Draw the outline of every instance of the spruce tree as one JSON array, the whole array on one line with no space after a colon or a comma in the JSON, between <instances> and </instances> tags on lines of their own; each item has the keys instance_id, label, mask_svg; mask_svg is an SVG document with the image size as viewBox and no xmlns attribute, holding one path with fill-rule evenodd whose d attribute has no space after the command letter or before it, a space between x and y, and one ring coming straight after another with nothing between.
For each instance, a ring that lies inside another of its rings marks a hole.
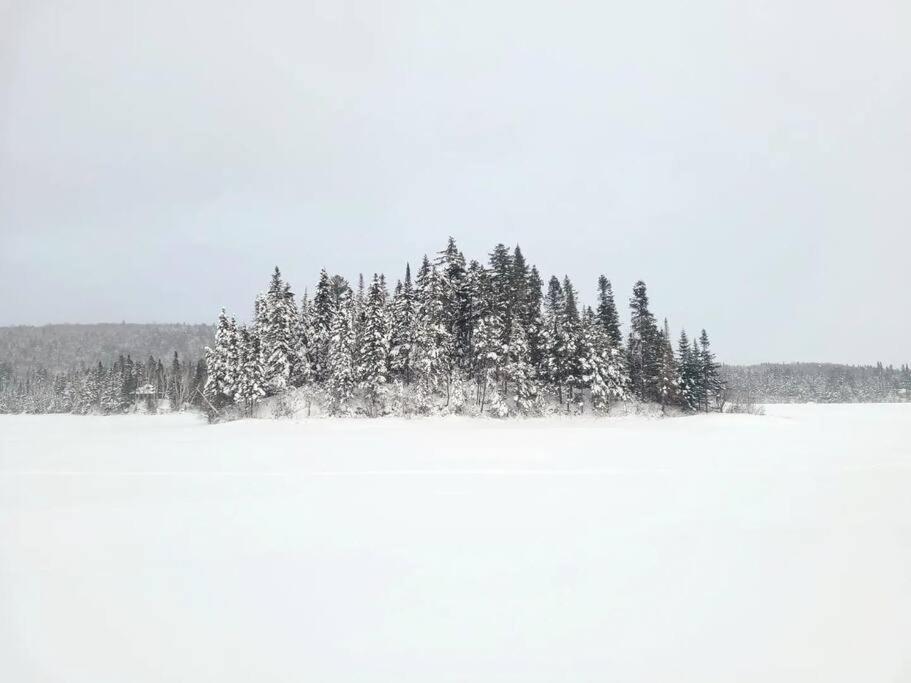
<instances>
[{"instance_id":1,"label":"spruce tree","mask_svg":"<svg viewBox=\"0 0 911 683\"><path fill-rule=\"evenodd\" d=\"M689 412L699 410L698 381L699 370L694 363L693 352L686 334L685 330L681 330L678 343L677 358L679 395L682 407Z\"/></svg>"},{"instance_id":2,"label":"spruce tree","mask_svg":"<svg viewBox=\"0 0 911 683\"><path fill-rule=\"evenodd\" d=\"M529 355L530 362L539 376L544 376L544 322L542 308L544 298L543 289L543 282L536 267L532 266L527 278L525 303L524 308L526 333L528 341Z\"/></svg>"},{"instance_id":3,"label":"spruce tree","mask_svg":"<svg viewBox=\"0 0 911 683\"><path fill-rule=\"evenodd\" d=\"M198 407L204 406L205 402L203 393L208 381L206 360L205 357L198 359L193 377L194 388L191 394L191 402Z\"/></svg>"},{"instance_id":4,"label":"spruce tree","mask_svg":"<svg viewBox=\"0 0 911 683\"><path fill-rule=\"evenodd\" d=\"M485 405L494 393L499 393L497 378L500 367L505 361L504 346L502 339L502 321L499 315L493 313L480 319L472 336L473 347L472 349L473 365L472 369L476 384L476 400L479 410L483 413Z\"/></svg>"},{"instance_id":5,"label":"spruce tree","mask_svg":"<svg viewBox=\"0 0 911 683\"><path fill-rule=\"evenodd\" d=\"M454 239L450 237L445 249L439 253L435 264L439 277L439 286L436 295L439 299L442 322L450 342L447 352L450 357L446 362L452 370L458 367L463 367L469 362L471 325L468 316L471 303L466 289L466 261L464 256L458 249ZM449 383L452 378L450 373Z\"/></svg>"},{"instance_id":6,"label":"spruce tree","mask_svg":"<svg viewBox=\"0 0 911 683\"><path fill-rule=\"evenodd\" d=\"M564 278L563 286L555 276L549 282L548 292L545 301L545 313L542 340L544 347L543 373L556 391L561 405L565 397L573 400L575 388L582 385L582 366L579 347L580 343L579 315L574 290L568 278Z\"/></svg>"},{"instance_id":7,"label":"spruce tree","mask_svg":"<svg viewBox=\"0 0 911 683\"><path fill-rule=\"evenodd\" d=\"M302 297L300 308L300 316L297 327L297 343L295 351L296 360L294 364L294 370L291 381L293 386L300 387L312 381L315 375L314 364L315 350L316 346L314 342L315 336L311 311L311 303L306 289Z\"/></svg>"},{"instance_id":8,"label":"spruce tree","mask_svg":"<svg viewBox=\"0 0 911 683\"><path fill-rule=\"evenodd\" d=\"M363 273L358 275L358 284L357 289L352 298L352 321L354 342L353 347L355 381L358 385L363 378L361 374L361 362L362 348L364 344L365 334L366 308L367 294Z\"/></svg>"},{"instance_id":9,"label":"spruce tree","mask_svg":"<svg viewBox=\"0 0 911 683\"><path fill-rule=\"evenodd\" d=\"M545 300L544 325L542 337L543 346L542 361L542 373L548 383L554 386L562 403L562 389L566 376L566 363L565 359L567 343L564 327L564 316L565 304L563 290L558 279L553 275L549 280L547 294Z\"/></svg>"},{"instance_id":10,"label":"spruce tree","mask_svg":"<svg viewBox=\"0 0 911 683\"><path fill-rule=\"evenodd\" d=\"M583 386L588 387L591 393L592 408L597 412L607 412L613 402L625 400L628 395L628 380L618 350L614 348L607 331L589 308L586 312L583 317L580 344L580 352Z\"/></svg>"},{"instance_id":11,"label":"spruce tree","mask_svg":"<svg viewBox=\"0 0 911 683\"><path fill-rule=\"evenodd\" d=\"M497 244L489 256L489 297L490 313L496 314L500 319L503 337L501 342L504 346L507 342L511 331L514 312L516 305L516 291L514 277L514 266L513 257L509 250L502 244Z\"/></svg>"},{"instance_id":12,"label":"spruce tree","mask_svg":"<svg viewBox=\"0 0 911 683\"><path fill-rule=\"evenodd\" d=\"M247 415L252 415L254 405L266 395L264 378L265 374L263 357L259 335L251 333L247 326L241 326L238 331L237 338L237 368L234 397L235 402L241 405Z\"/></svg>"},{"instance_id":13,"label":"spruce tree","mask_svg":"<svg viewBox=\"0 0 911 683\"><path fill-rule=\"evenodd\" d=\"M268 292L258 300L256 315L256 333L258 337L264 362L264 388L268 394L278 393L290 387L297 372L298 350L300 335L300 315L295 302L294 295L287 283L283 282L279 268L275 266Z\"/></svg>"},{"instance_id":14,"label":"spruce tree","mask_svg":"<svg viewBox=\"0 0 911 683\"><path fill-rule=\"evenodd\" d=\"M715 357L710 348L710 344L708 336L704 328L701 332L699 342L701 348L699 357L701 376L702 400L703 410L708 413L710 403L717 398L721 390L722 386L719 375L719 366L715 361Z\"/></svg>"},{"instance_id":15,"label":"spruce tree","mask_svg":"<svg viewBox=\"0 0 911 683\"><path fill-rule=\"evenodd\" d=\"M659 401L659 354L657 329L654 317L649 310L649 304L645 282L639 281L635 284L630 302L631 316L631 324L628 342L629 372L633 390L638 399L645 401Z\"/></svg>"},{"instance_id":16,"label":"spruce tree","mask_svg":"<svg viewBox=\"0 0 911 683\"><path fill-rule=\"evenodd\" d=\"M328 352L332 322L335 316L336 304L333 295L333 286L326 270L322 268L313 302L311 318L312 328L312 349L313 373L316 381L324 381L328 375Z\"/></svg>"},{"instance_id":17,"label":"spruce tree","mask_svg":"<svg viewBox=\"0 0 911 683\"><path fill-rule=\"evenodd\" d=\"M183 399L184 395L184 391L182 371L177 352L176 350L173 355L168 383L168 396L172 410L178 410Z\"/></svg>"},{"instance_id":18,"label":"spruce tree","mask_svg":"<svg viewBox=\"0 0 911 683\"><path fill-rule=\"evenodd\" d=\"M435 267L431 266L426 256L418 274L416 296L417 303L414 348L413 367L414 376L417 383L419 407L422 412L429 410L432 402L433 394L439 390L445 391L447 405L450 397L451 362L452 356L451 350L452 339L444 323L443 303L441 295L442 281Z\"/></svg>"},{"instance_id":19,"label":"spruce tree","mask_svg":"<svg viewBox=\"0 0 911 683\"><path fill-rule=\"evenodd\" d=\"M530 323L530 281L530 271L520 247L517 244L513 251L511 271L509 276L513 310L512 317L516 324L522 325L527 333Z\"/></svg>"},{"instance_id":20,"label":"spruce tree","mask_svg":"<svg viewBox=\"0 0 911 683\"><path fill-rule=\"evenodd\" d=\"M512 390L511 394L517 410L520 414L529 415L538 412L539 408L538 404L539 394L534 368L531 364L528 343L524 325L517 319L513 325L506 351L506 361L504 369L505 381L507 391Z\"/></svg>"},{"instance_id":21,"label":"spruce tree","mask_svg":"<svg viewBox=\"0 0 911 683\"><path fill-rule=\"evenodd\" d=\"M581 390L584 384L583 377L583 357L581 345L581 317L575 290L568 276L564 276L563 286L564 300L563 329L566 341L566 346L564 351L565 381L569 394L569 398L577 408L581 409L581 394L576 394L576 389Z\"/></svg>"},{"instance_id":22,"label":"spruce tree","mask_svg":"<svg viewBox=\"0 0 911 683\"><path fill-rule=\"evenodd\" d=\"M424 335L422 345L425 369L432 374L431 385L436 388L442 387L445 394L445 403L447 407L451 399L453 379L458 366L458 358L468 355L470 351L457 351L457 337L453 331L450 306L451 302L451 286L435 266L430 272L428 279L429 294L425 297L426 303L421 312Z\"/></svg>"},{"instance_id":23,"label":"spruce tree","mask_svg":"<svg viewBox=\"0 0 911 683\"><path fill-rule=\"evenodd\" d=\"M659 400L663 412L669 406L680 405L680 387L678 375L678 369L671 342L668 322L665 318L663 330L658 331L657 343L659 356L658 361L658 386Z\"/></svg>"},{"instance_id":24,"label":"spruce tree","mask_svg":"<svg viewBox=\"0 0 911 683\"><path fill-rule=\"evenodd\" d=\"M411 277L410 265L406 263L405 282L397 286L392 305L390 339L390 368L392 375L401 379L405 385L411 384L415 351L416 325L416 299Z\"/></svg>"},{"instance_id":25,"label":"spruce tree","mask_svg":"<svg viewBox=\"0 0 911 683\"><path fill-rule=\"evenodd\" d=\"M389 381L389 327L385 302L386 298L385 285L375 273L364 304L364 317L362 341L358 356L356 375L368 401L372 415L376 415L380 408L381 391Z\"/></svg>"},{"instance_id":26,"label":"spruce tree","mask_svg":"<svg viewBox=\"0 0 911 683\"><path fill-rule=\"evenodd\" d=\"M102 386L101 401L101 407L103 412L107 414L119 413L124 411L125 405L123 394L124 387L126 383L125 376L125 371L126 365L124 356L120 356L118 360L108 369L104 370L104 381Z\"/></svg>"},{"instance_id":27,"label":"spruce tree","mask_svg":"<svg viewBox=\"0 0 911 683\"><path fill-rule=\"evenodd\" d=\"M611 283L604 275L600 275L598 282L599 300L597 311L597 320L606 332L609 342L613 348L619 349L622 344L622 335L620 329L619 318L613 293Z\"/></svg>"},{"instance_id":28,"label":"spruce tree","mask_svg":"<svg viewBox=\"0 0 911 683\"><path fill-rule=\"evenodd\" d=\"M330 413L334 415L348 414L355 389L354 344L353 315L350 290L340 290L338 303L330 325L329 342L327 360L327 378L326 382Z\"/></svg>"},{"instance_id":29,"label":"spruce tree","mask_svg":"<svg viewBox=\"0 0 911 683\"><path fill-rule=\"evenodd\" d=\"M229 319L224 309L222 308L216 328L214 348L205 348L207 376L204 393L213 408L217 409L228 403L232 402L235 391L235 387L237 363L237 349L236 326L233 319Z\"/></svg>"}]
</instances>

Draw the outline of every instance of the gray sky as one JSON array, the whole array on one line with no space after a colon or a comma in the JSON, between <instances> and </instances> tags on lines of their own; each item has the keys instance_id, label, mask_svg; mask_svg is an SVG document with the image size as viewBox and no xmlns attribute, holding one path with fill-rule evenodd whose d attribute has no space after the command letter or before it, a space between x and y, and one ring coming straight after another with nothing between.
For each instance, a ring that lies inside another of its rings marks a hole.
<instances>
[{"instance_id":1,"label":"gray sky","mask_svg":"<svg viewBox=\"0 0 911 683\"><path fill-rule=\"evenodd\" d=\"M911 357L911 4L905 0L766 0L758 4L722 0L615 2L478 2L327 0L312 2L0 1L0 324L113 321L210 321L223 304L243 318L277 262L299 292L314 284L320 267L349 276L381 270L393 278L454 235L468 257L484 258L496 242L518 243L544 275L569 273L589 301L599 272L611 278L623 304L636 278L647 280L655 314L668 317L673 330L707 328L723 361L804 360L907 362Z\"/></svg>"}]
</instances>

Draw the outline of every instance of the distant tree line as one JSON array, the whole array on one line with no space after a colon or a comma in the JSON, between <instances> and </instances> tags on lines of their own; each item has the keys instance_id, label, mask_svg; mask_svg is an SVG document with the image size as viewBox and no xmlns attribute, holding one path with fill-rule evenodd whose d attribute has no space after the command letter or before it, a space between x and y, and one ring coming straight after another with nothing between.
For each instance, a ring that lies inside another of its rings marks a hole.
<instances>
[{"instance_id":1,"label":"distant tree line","mask_svg":"<svg viewBox=\"0 0 911 683\"><path fill-rule=\"evenodd\" d=\"M241 326L223 310L218 318L214 344L206 350L207 381L205 387L207 408L215 414L252 412L256 404L268 396L304 396L331 415L429 414L443 412L496 415L535 415L551 411L605 413L615 402L638 401L686 411L715 410L723 393L719 370L705 330L691 340L683 330L674 344L666 319L661 325L650 309L645 282L636 282L629 301L630 328L624 339L611 282L603 275L599 280L596 306L583 306L569 277L553 277L545 284L536 268L527 263L519 247L494 246L486 265L465 259L452 238L433 260L425 256L414 277L409 265L392 288L381 273L352 287L343 277L322 270L312 298L305 292L300 303L276 266L268 290L256 298L252 322Z\"/></svg>"},{"instance_id":2,"label":"distant tree line","mask_svg":"<svg viewBox=\"0 0 911 683\"><path fill-rule=\"evenodd\" d=\"M206 380L206 369L204 359L182 364L176 350L168 364L150 356L146 362L134 362L129 355L122 355L108 365L99 362L93 367L53 373L43 368L31 368L17 375L9 362L0 363L0 413L37 413L114 414L126 412L137 407L153 412L157 411L164 400L170 409L177 410L192 406L202 408L205 402L202 393Z\"/></svg>"},{"instance_id":3,"label":"distant tree line","mask_svg":"<svg viewBox=\"0 0 911 683\"><path fill-rule=\"evenodd\" d=\"M96 366L99 361L109 364L120 356L131 355L133 359L160 358L167 364L175 350L181 359L196 359L201 357L204 347L213 343L213 325L146 323L95 323L91 324L55 324L39 326L22 326L0 327L0 363L8 363L17 375L32 370L44 369L50 373L66 372L74 368Z\"/></svg>"},{"instance_id":4,"label":"distant tree line","mask_svg":"<svg viewBox=\"0 0 911 683\"><path fill-rule=\"evenodd\" d=\"M911 367L904 365L897 368L879 363L869 366L857 366L821 363L799 363L781 364L766 363L752 366L723 366L721 373L728 388L731 399L743 403L803 403L807 402L828 403L888 402L911 401Z\"/></svg>"}]
</instances>

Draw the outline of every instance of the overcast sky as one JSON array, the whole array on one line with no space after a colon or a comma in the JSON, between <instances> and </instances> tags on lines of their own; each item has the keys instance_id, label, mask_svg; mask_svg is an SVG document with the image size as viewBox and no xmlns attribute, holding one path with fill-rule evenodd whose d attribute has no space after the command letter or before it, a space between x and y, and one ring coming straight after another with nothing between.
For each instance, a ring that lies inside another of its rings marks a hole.
<instances>
[{"instance_id":1,"label":"overcast sky","mask_svg":"<svg viewBox=\"0 0 911 683\"><path fill-rule=\"evenodd\" d=\"M677 330L707 327L721 359L731 362L814 360L899 363L911 360L911 7L907 0L624 1L554 2L335 0L279 2L76 0L68 2L0 0L0 324L114 321L212 321L221 305L247 318L255 292L266 287L271 267L278 263L298 292L313 285L321 266L354 279L358 272L384 271L393 279L453 234L469 258L484 258L495 243L519 244L544 275L569 273L589 301L599 272L611 278L624 305L636 278L647 281L654 311Z\"/></svg>"}]
</instances>

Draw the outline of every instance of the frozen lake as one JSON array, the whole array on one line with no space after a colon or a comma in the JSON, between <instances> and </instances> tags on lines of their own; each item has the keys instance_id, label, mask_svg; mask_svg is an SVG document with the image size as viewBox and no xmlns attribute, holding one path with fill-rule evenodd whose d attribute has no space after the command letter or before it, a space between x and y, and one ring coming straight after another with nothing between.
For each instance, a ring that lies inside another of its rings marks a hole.
<instances>
[{"instance_id":1,"label":"frozen lake","mask_svg":"<svg viewBox=\"0 0 911 683\"><path fill-rule=\"evenodd\" d=\"M13 682L308 681L682 681L867 682L911 680L911 405L770 406L766 416L704 416L661 420L641 418L508 421L458 419L251 421L211 426L192 416L0 416L0 680Z\"/></svg>"}]
</instances>

